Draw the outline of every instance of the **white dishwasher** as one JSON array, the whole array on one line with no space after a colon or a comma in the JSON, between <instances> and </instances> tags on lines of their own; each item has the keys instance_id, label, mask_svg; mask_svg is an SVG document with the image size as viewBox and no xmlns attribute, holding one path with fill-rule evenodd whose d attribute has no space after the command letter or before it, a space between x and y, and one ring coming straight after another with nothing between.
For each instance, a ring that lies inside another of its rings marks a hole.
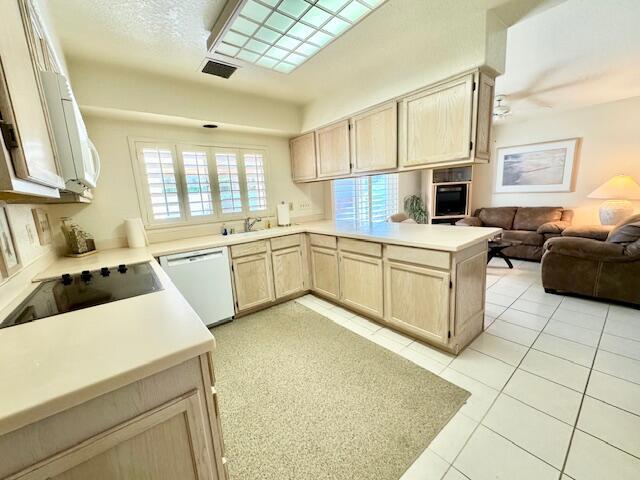
<instances>
[{"instance_id":1,"label":"white dishwasher","mask_svg":"<svg viewBox=\"0 0 640 480\"><path fill-rule=\"evenodd\" d=\"M189 252L159 257L160 264L182 294L207 326L210 327L232 318L234 314L234 306L228 252L227 247L209 249Z\"/></svg>"}]
</instances>

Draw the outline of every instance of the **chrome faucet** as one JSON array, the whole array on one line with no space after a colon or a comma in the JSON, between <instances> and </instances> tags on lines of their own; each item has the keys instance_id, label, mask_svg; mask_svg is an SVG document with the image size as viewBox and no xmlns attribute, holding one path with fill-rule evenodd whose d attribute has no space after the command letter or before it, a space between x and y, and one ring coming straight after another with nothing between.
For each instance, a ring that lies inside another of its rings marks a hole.
<instances>
[{"instance_id":1,"label":"chrome faucet","mask_svg":"<svg viewBox=\"0 0 640 480\"><path fill-rule=\"evenodd\" d=\"M257 217L247 217L244 221L244 232L248 232L252 231L252 229L257 222L261 221L261 218Z\"/></svg>"}]
</instances>

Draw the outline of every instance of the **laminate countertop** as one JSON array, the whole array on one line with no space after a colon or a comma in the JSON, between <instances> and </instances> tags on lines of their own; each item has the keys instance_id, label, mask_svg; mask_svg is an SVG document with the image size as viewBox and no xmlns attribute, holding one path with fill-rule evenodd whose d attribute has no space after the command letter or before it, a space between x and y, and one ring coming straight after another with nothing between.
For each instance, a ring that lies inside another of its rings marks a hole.
<instances>
[{"instance_id":1,"label":"laminate countertop","mask_svg":"<svg viewBox=\"0 0 640 480\"><path fill-rule=\"evenodd\" d=\"M0 435L7 433L169 368L214 349L215 341L213 336L157 263L153 260L152 265L164 289L160 291L71 312L0 330ZM3 319L10 311L11 306L0 313Z\"/></svg>"},{"instance_id":2,"label":"laminate countertop","mask_svg":"<svg viewBox=\"0 0 640 480\"><path fill-rule=\"evenodd\" d=\"M107 250L82 258L60 258L34 278L35 282L85 270L150 261L164 287L161 291L54 316L50 318L0 330L0 380L3 392L0 396L0 435L64 410L214 349L215 339L153 258L157 256L241 243L304 232L338 236L398 245L455 252L484 241L500 233L500 229L488 228L386 223L360 227L328 221L229 235L212 235L159 243L138 249L120 248ZM37 285L13 300L0 314L0 320L10 313Z\"/></svg>"}]
</instances>

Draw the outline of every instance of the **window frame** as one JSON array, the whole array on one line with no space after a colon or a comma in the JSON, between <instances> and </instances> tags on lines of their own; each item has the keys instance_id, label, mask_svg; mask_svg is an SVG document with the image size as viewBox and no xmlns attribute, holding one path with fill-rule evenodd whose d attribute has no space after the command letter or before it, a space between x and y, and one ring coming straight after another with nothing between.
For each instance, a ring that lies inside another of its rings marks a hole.
<instances>
[{"instance_id":1,"label":"window frame","mask_svg":"<svg viewBox=\"0 0 640 480\"><path fill-rule=\"evenodd\" d=\"M337 221L338 213L336 210L336 197L335 182L342 180L353 180L355 183L355 189L358 190L357 181L361 178L368 178L367 188L369 218L372 218L372 181L370 177L388 175L395 175L396 180L396 184L395 188L396 192L395 204L395 213L401 211L400 188L400 179L397 173L391 172L389 173L381 173L374 175L370 175L354 177L348 177L331 180L331 210L334 221ZM347 222L361 225L367 223L358 223L357 220L358 201L354 198L354 220L339 220L342 222ZM387 219L381 222L368 222L369 224L374 223L383 223L389 219L387 215Z\"/></svg>"},{"instance_id":2,"label":"window frame","mask_svg":"<svg viewBox=\"0 0 640 480\"><path fill-rule=\"evenodd\" d=\"M146 229L163 229L184 226L218 223L243 219L249 216L261 216L266 217L274 215L274 208L272 198L272 190L269 171L268 150L265 146L243 145L232 145L220 143L189 142L168 140L159 140L147 138L129 137L130 155L141 216ZM181 212L180 218L159 220L154 218L142 151L145 148L167 148L172 152ZM190 211L184 166L182 155L185 151L205 152L207 156L207 161L212 197L213 209L211 215L199 216L192 216ZM234 153L238 162L238 169L242 206L242 211L224 214L221 205L217 164L215 157L215 152L224 153ZM244 163L244 153L262 154L265 181L266 207L265 211L249 211L247 181Z\"/></svg>"}]
</instances>

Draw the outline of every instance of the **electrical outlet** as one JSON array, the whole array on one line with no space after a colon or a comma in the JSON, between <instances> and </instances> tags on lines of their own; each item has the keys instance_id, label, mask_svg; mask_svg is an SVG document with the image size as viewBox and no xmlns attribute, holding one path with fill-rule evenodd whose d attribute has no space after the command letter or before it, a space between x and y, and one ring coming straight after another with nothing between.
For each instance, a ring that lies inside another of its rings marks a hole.
<instances>
[{"instance_id":1,"label":"electrical outlet","mask_svg":"<svg viewBox=\"0 0 640 480\"><path fill-rule=\"evenodd\" d=\"M311 208L311 204L310 201L305 199L306 200L300 200L298 206L299 204L299 209L302 210L310 209Z\"/></svg>"},{"instance_id":2,"label":"electrical outlet","mask_svg":"<svg viewBox=\"0 0 640 480\"><path fill-rule=\"evenodd\" d=\"M293 211L294 209L294 204L293 202L289 202L289 211Z\"/></svg>"}]
</instances>

